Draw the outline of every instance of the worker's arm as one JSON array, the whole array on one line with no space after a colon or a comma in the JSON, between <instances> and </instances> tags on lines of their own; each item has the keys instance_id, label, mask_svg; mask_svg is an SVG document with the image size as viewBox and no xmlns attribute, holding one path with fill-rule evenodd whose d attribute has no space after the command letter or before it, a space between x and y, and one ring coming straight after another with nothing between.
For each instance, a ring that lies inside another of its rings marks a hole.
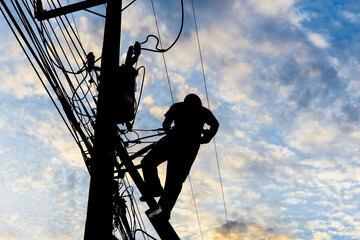
<instances>
[{"instance_id":1,"label":"worker's arm","mask_svg":"<svg viewBox=\"0 0 360 240\"><path fill-rule=\"evenodd\" d=\"M162 124L163 128L166 133L170 133L169 132L171 128L172 123L175 121L175 117L176 107L177 104L173 104L170 108L165 114L165 118Z\"/></svg>"},{"instance_id":2,"label":"worker's arm","mask_svg":"<svg viewBox=\"0 0 360 240\"><path fill-rule=\"evenodd\" d=\"M165 120L164 120L162 125L165 132L168 133L170 131L171 125L173 121L173 119L169 117L166 117Z\"/></svg>"},{"instance_id":3,"label":"worker's arm","mask_svg":"<svg viewBox=\"0 0 360 240\"><path fill-rule=\"evenodd\" d=\"M209 111L209 113L207 117L206 124L207 124L211 127L207 130L204 130L201 139L201 144L209 143L213 137L214 137L217 132L219 127L219 123L213 114Z\"/></svg>"}]
</instances>

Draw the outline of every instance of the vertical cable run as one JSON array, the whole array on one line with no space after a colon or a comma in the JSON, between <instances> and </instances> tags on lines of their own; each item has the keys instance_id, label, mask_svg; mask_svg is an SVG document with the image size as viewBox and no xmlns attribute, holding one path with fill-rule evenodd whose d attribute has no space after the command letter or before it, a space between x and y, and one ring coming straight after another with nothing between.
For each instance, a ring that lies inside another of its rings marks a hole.
<instances>
[{"instance_id":1,"label":"vertical cable run","mask_svg":"<svg viewBox=\"0 0 360 240\"><path fill-rule=\"evenodd\" d=\"M196 213L200 231L202 239L203 239L203 237L201 225L199 216L196 204L195 197L192 186L190 175L189 174L188 178L190 186L193 199L193 201ZM165 58L164 53L162 53L164 64L167 76L169 89L173 105L175 103L173 95L170 81L168 71L166 62ZM161 49L163 49L162 44L161 37L158 25L155 9L153 2L153 0L151 0L153 12L155 20L157 30L159 38L159 41Z\"/></svg>"},{"instance_id":2,"label":"vertical cable run","mask_svg":"<svg viewBox=\"0 0 360 240\"><path fill-rule=\"evenodd\" d=\"M210 109L209 98L208 93L206 80L204 67L202 54L200 42L198 31L197 22L196 17L195 10L193 2L193 0L191 0L193 13L194 22L196 33L197 38L197 42L198 46L200 59L202 71L203 79L205 89L206 97L209 110Z\"/></svg>"},{"instance_id":3,"label":"vertical cable run","mask_svg":"<svg viewBox=\"0 0 360 240\"><path fill-rule=\"evenodd\" d=\"M174 99L171 86L169 75L164 53L162 51L162 55L165 69L167 77L168 83L169 88L172 102L174 105ZM154 16L156 26L159 39L159 41L161 49L163 49L162 44L161 37L159 29L157 20L156 13L154 5L153 0L151 0L152 8Z\"/></svg>"},{"instance_id":4,"label":"vertical cable run","mask_svg":"<svg viewBox=\"0 0 360 240\"><path fill-rule=\"evenodd\" d=\"M197 217L199 228L202 240L204 239L203 236L203 234L200 220L197 207L196 202L195 195L194 195L191 179L189 174L188 178L189 182L192 195L193 199L193 201Z\"/></svg>"},{"instance_id":5,"label":"vertical cable run","mask_svg":"<svg viewBox=\"0 0 360 240\"><path fill-rule=\"evenodd\" d=\"M191 0L193 13L195 27L199 52L203 78L206 96L207 100L208 107L210 110L210 104L206 80L204 67L202 54L199 36L198 31L197 23L194 5L193 0ZM221 174L219 161L216 143L215 136L213 139L215 152L217 165L219 175L219 179L221 188L223 202L225 215L226 219L228 232L229 238L231 240L231 236L229 223L227 210L224 192L222 178Z\"/></svg>"}]
</instances>

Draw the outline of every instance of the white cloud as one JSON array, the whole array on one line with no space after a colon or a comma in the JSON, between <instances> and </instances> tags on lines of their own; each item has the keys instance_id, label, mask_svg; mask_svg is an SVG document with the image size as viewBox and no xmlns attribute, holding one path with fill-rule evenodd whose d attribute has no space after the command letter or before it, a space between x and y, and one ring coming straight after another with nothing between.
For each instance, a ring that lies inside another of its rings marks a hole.
<instances>
[{"instance_id":1,"label":"white cloud","mask_svg":"<svg viewBox=\"0 0 360 240\"><path fill-rule=\"evenodd\" d=\"M174 73L171 73L170 75L171 81L172 83L182 85L186 84L186 79L182 76L178 74Z\"/></svg>"},{"instance_id":2,"label":"white cloud","mask_svg":"<svg viewBox=\"0 0 360 240\"><path fill-rule=\"evenodd\" d=\"M219 91L218 94L227 102L239 105L244 105L250 107L255 107L259 104L249 96L253 90L251 85L247 79L252 71L251 67L245 63L239 62L238 63L223 67L222 71L218 80Z\"/></svg>"},{"instance_id":3,"label":"white cloud","mask_svg":"<svg viewBox=\"0 0 360 240\"><path fill-rule=\"evenodd\" d=\"M7 149L0 149L0 155L1 155L7 151L9 150Z\"/></svg>"},{"instance_id":4,"label":"white cloud","mask_svg":"<svg viewBox=\"0 0 360 240\"><path fill-rule=\"evenodd\" d=\"M289 205L297 205L306 203L307 202L303 199L295 198L290 198L286 199L282 202Z\"/></svg>"},{"instance_id":5,"label":"white cloud","mask_svg":"<svg viewBox=\"0 0 360 240\"><path fill-rule=\"evenodd\" d=\"M269 227L265 227L260 224L252 223L248 223L243 221L237 220L239 221L233 221L223 225L217 227L210 232L205 236L207 239L216 240L222 240L229 239L229 230L231 235L231 239L238 240L249 239L284 240L295 240L299 238L297 238L285 233L280 233L273 229Z\"/></svg>"},{"instance_id":6,"label":"white cloud","mask_svg":"<svg viewBox=\"0 0 360 240\"><path fill-rule=\"evenodd\" d=\"M303 19L303 16L299 15L295 10L294 6L295 2L294 0L251 0L250 3L255 9L258 12L266 16L267 16L280 19L284 19L288 21L293 24L298 25L301 19Z\"/></svg>"},{"instance_id":7,"label":"white cloud","mask_svg":"<svg viewBox=\"0 0 360 240\"><path fill-rule=\"evenodd\" d=\"M331 145L340 133L336 126L326 125L322 125L325 124L317 120L311 118L311 115L306 114L300 118L304 120L304 122L299 122L302 123L298 125L296 130L289 135L285 138L291 147L295 148L304 152L313 153L323 148L323 150L332 148L333 146Z\"/></svg>"},{"instance_id":8,"label":"white cloud","mask_svg":"<svg viewBox=\"0 0 360 240\"><path fill-rule=\"evenodd\" d=\"M314 158L312 159L306 159L301 161L301 164L305 165L310 166L317 169L330 168L331 168L335 167L335 163L330 159L324 158Z\"/></svg>"},{"instance_id":9,"label":"white cloud","mask_svg":"<svg viewBox=\"0 0 360 240\"><path fill-rule=\"evenodd\" d=\"M284 13L284 12L288 14L289 10L292 6L294 3L294 1L292 0L288 1L284 0L277 0L273 1L269 0L265 0L261 1L257 0L252 0L249 2L252 2L258 11L264 14L266 14L272 16L278 16L281 14L279 13Z\"/></svg>"},{"instance_id":10,"label":"white cloud","mask_svg":"<svg viewBox=\"0 0 360 240\"><path fill-rule=\"evenodd\" d=\"M325 48L329 47L329 44L321 34L313 33L312 33L308 35L309 40L316 46L320 48Z\"/></svg>"},{"instance_id":11,"label":"white cloud","mask_svg":"<svg viewBox=\"0 0 360 240\"><path fill-rule=\"evenodd\" d=\"M351 80L347 87L347 91L355 98L359 98L360 96L360 81L356 79L357 80Z\"/></svg>"},{"instance_id":12,"label":"white cloud","mask_svg":"<svg viewBox=\"0 0 360 240\"><path fill-rule=\"evenodd\" d=\"M164 117L164 115L168 109L168 107L160 107L154 106L156 107L151 107L149 110L150 114L157 118L158 119L163 119Z\"/></svg>"},{"instance_id":13,"label":"white cloud","mask_svg":"<svg viewBox=\"0 0 360 240\"><path fill-rule=\"evenodd\" d=\"M52 148L57 150L62 159L66 161L71 165L79 168L84 169L85 166L84 161L76 144L75 140L70 137L68 130L63 122L50 113L42 113L47 116L46 120L41 120L37 119L32 116L27 116L27 118L31 124L27 125L24 129L29 135L34 136L45 144Z\"/></svg>"},{"instance_id":14,"label":"white cloud","mask_svg":"<svg viewBox=\"0 0 360 240\"><path fill-rule=\"evenodd\" d=\"M342 14L346 19L350 20L350 22L354 24L358 24L360 21L360 15L359 13L355 13L350 11L343 11Z\"/></svg>"},{"instance_id":15,"label":"white cloud","mask_svg":"<svg viewBox=\"0 0 360 240\"><path fill-rule=\"evenodd\" d=\"M263 53L274 57L280 56L279 55L282 51L280 47L280 46L275 45L274 43L269 41L264 41L266 42L260 43L260 47L259 45L258 50Z\"/></svg>"},{"instance_id":16,"label":"white cloud","mask_svg":"<svg viewBox=\"0 0 360 240\"><path fill-rule=\"evenodd\" d=\"M272 117L267 114L263 114L259 116L259 119L265 124L272 124L274 122Z\"/></svg>"},{"instance_id":17,"label":"white cloud","mask_svg":"<svg viewBox=\"0 0 360 240\"><path fill-rule=\"evenodd\" d=\"M226 85L233 86L239 84L246 76L247 78L252 71L252 70L251 66L246 63L242 62L236 62L232 64L223 69L222 74L222 80Z\"/></svg>"},{"instance_id":18,"label":"white cloud","mask_svg":"<svg viewBox=\"0 0 360 240\"><path fill-rule=\"evenodd\" d=\"M154 104L154 100L152 96L151 95L147 95L142 101L143 103L149 105L153 105Z\"/></svg>"},{"instance_id":19,"label":"white cloud","mask_svg":"<svg viewBox=\"0 0 360 240\"><path fill-rule=\"evenodd\" d=\"M103 23L101 22L93 21L87 17L83 16L79 18L79 19L77 27L79 31L79 37L83 45L84 49L85 49L89 52L93 52L95 56L96 59L100 57L101 55L102 46L103 34ZM96 62L96 66L100 66L100 62Z\"/></svg>"},{"instance_id":20,"label":"white cloud","mask_svg":"<svg viewBox=\"0 0 360 240\"><path fill-rule=\"evenodd\" d=\"M315 232L313 236L313 239L316 240L330 240L332 239L331 235L327 234L329 233L323 232Z\"/></svg>"},{"instance_id":21,"label":"white cloud","mask_svg":"<svg viewBox=\"0 0 360 240\"><path fill-rule=\"evenodd\" d=\"M245 132L238 130L236 130L235 133L236 136L240 138L245 138Z\"/></svg>"},{"instance_id":22,"label":"white cloud","mask_svg":"<svg viewBox=\"0 0 360 240\"><path fill-rule=\"evenodd\" d=\"M315 16L300 12L294 1L276 0L252 0L220 2L233 10L220 17L212 16L203 9L199 13L199 31L209 89L217 98L211 105L217 107L217 113L222 120L218 143L219 155L230 219L237 219L241 216L252 221L235 222L232 239L241 239L247 237L270 239L297 239L274 228L280 227L305 238L331 239L331 233L326 232L331 225L338 234L347 223L358 227L355 202L359 195L357 189L359 160L354 157L359 150L360 128L354 123L343 123L341 107L346 96L338 96L334 105L322 108L329 101L316 91L328 91L328 80L309 87L309 82L302 80L310 78L312 82L324 80L328 71L320 69L328 64L337 72L342 84L348 84L347 92L354 102L359 97L360 87L354 75L349 81L352 72L344 68L342 57L333 52L333 57L319 57L317 50L326 55L322 48L331 48L330 40L332 35L308 34L299 26L303 13L310 19ZM25 132L58 153L48 159L57 168L43 167L39 171L42 181L29 177L21 178L17 183L22 186L28 185L40 191L46 190L45 182L58 180L58 184L52 186L52 191L63 191L53 206L59 206L66 216L53 215L51 219L68 219L75 211L69 199L72 194L64 191L71 180L58 178L61 165L64 161L76 169L85 166L73 140L65 134L68 130L50 114L47 119L41 118L31 117L27 120L35 126L25 127ZM212 146L203 146L192 171L195 194L205 234L210 239L227 239L223 226L216 232L213 226L220 226L223 213L218 175ZM195 33L189 24L179 43L165 55L176 100L182 100L187 92L199 93L204 103L203 87L193 78L201 75ZM167 86L161 54L154 54L143 51L141 60L147 68L144 97L140 103L156 118L161 120L168 107L163 95ZM129 10L124 12L123 22L124 48L128 41L143 39L147 33L156 33L151 8L138 1ZM199 239L189 186L186 183L173 215L172 223L186 239ZM87 18L82 18L78 27L84 29L81 38L87 50L95 51L99 57L103 22L96 24ZM13 75L6 91L20 98L31 97L38 93L31 75L27 78ZM307 90L314 90L316 101L312 101L300 110L296 99ZM173 39L169 32L167 21L161 21L160 28L168 42ZM72 239L65 234L53 233L50 238ZM357 21L357 17L344 11L343 16L353 22ZM332 221L310 221L316 218L327 219L332 215L337 217ZM65 224L59 220L56 226L64 230L72 220ZM151 119L147 111L141 111L144 121ZM10 74L12 69L3 67L1 73ZM296 204L303 205L301 216L297 214L300 207ZM209 19L217 19L215 23L203 21ZM320 61L331 58L331 62L323 61L318 68ZM154 43L153 38L148 45L152 47ZM75 231L79 232L83 229L77 226ZM344 215L335 214L344 210ZM17 185L16 190L20 192L21 188ZM78 194L74 188L71 193ZM32 71L24 68L20 71ZM163 168L160 176L164 177ZM309 227L302 226L307 222Z\"/></svg>"},{"instance_id":23,"label":"white cloud","mask_svg":"<svg viewBox=\"0 0 360 240\"><path fill-rule=\"evenodd\" d=\"M8 66L10 65L3 65L0 69L0 77L1 75L0 81L3 86L0 91L9 94L13 94L16 98L21 99L25 97L31 97L37 95L47 95L37 76L27 61L18 61L16 65L12 65L12 71Z\"/></svg>"},{"instance_id":24,"label":"white cloud","mask_svg":"<svg viewBox=\"0 0 360 240\"><path fill-rule=\"evenodd\" d=\"M0 230L0 237L1 239L14 240L18 240L18 238L11 233L5 230Z\"/></svg>"}]
</instances>

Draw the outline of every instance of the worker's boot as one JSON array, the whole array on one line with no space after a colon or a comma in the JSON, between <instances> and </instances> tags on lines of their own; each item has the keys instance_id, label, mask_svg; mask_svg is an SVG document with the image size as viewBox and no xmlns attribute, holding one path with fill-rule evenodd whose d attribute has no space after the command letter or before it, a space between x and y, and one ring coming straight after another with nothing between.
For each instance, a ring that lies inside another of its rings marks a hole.
<instances>
[{"instance_id":1,"label":"worker's boot","mask_svg":"<svg viewBox=\"0 0 360 240\"><path fill-rule=\"evenodd\" d=\"M156 186L158 187L149 188L145 191L148 191L140 197L140 201L145 202L147 197L160 197L162 194L163 190L162 186Z\"/></svg>"}]
</instances>

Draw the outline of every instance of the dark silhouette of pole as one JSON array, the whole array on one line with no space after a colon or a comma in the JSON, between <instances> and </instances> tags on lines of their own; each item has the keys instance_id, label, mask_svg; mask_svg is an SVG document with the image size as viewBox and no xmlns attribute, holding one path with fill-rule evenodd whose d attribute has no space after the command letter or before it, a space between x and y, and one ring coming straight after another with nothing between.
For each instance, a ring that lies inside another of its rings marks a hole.
<instances>
[{"instance_id":1,"label":"dark silhouette of pole","mask_svg":"<svg viewBox=\"0 0 360 240\"><path fill-rule=\"evenodd\" d=\"M104 33L104 37L102 53L101 72L100 84L98 89L99 93L98 97L97 112L95 131L92 173L90 183L88 206L84 238L86 240L101 239L108 240L112 239L113 219L112 208L113 204L112 193L113 195L114 163L115 159L114 150L111 143L114 139L115 130L116 125L112 120L110 115L112 110L109 93L109 85L110 79L119 76L115 76L116 69L119 67L120 41L121 21L121 12L122 0L108 1L106 13L106 19Z\"/></svg>"},{"instance_id":2,"label":"dark silhouette of pole","mask_svg":"<svg viewBox=\"0 0 360 240\"><path fill-rule=\"evenodd\" d=\"M112 229L113 231L113 192L114 164L116 161L116 155L119 156L126 170L132 178L134 182L141 194L145 194L147 190L143 180L133 163L132 160L149 150L149 146L145 148L132 156L129 156L125 147L123 146L122 139L116 135L117 128L113 116L112 99L111 92L111 79L116 77L116 81L121 81L122 76L116 75L119 64L121 25L121 14L122 0L88 0L52 10L46 11L43 10L41 0L36 1L36 8L35 15L38 20L44 20L83 9L87 7L92 7L101 4L107 3L106 16L102 54L101 73L99 80L97 110L94 141L94 146L91 152L91 174L87 214L85 228L84 240L113 240ZM146 213L154 228L162 240L180 240L176 233L167 219L159 216L159 207L154 198L148 198L146 202L150 209ZM127 223L126 217L122 215L123 224ZM70 121L77 123L76 119L70 118ZM127 233L132 232L127 226Z\"/></svg>"}]
</instances>

